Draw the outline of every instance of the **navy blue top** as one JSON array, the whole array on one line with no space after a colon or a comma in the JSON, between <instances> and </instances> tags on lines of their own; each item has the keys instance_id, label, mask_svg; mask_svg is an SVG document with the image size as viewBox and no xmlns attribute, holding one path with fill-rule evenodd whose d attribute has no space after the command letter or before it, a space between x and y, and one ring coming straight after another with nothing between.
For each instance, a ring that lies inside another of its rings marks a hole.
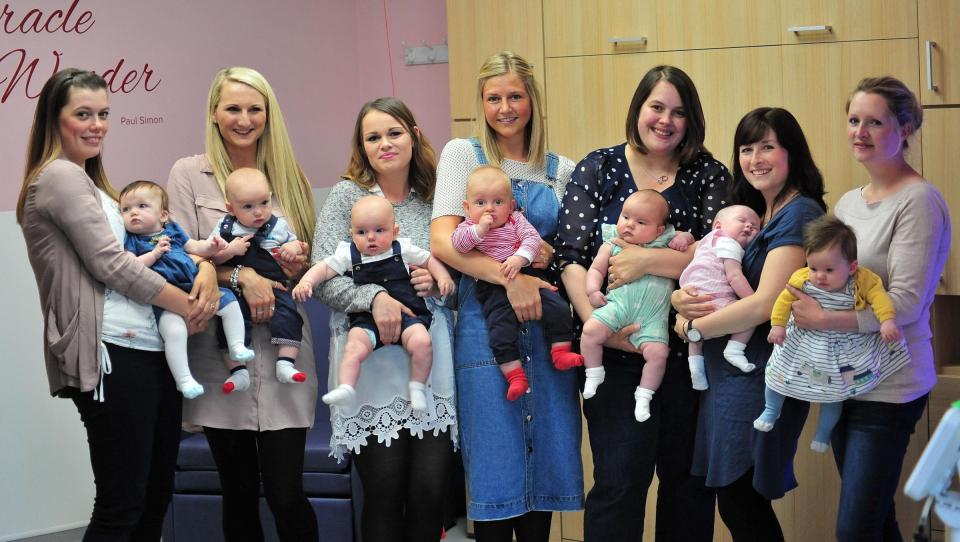
<instances>
[{"instance_id":1,"label":"navy blue top","mask_svg":"<svg viewBox=\"0 0 960 542\"><path fill-rule=\"evenodd\" d=\"M757 327L745 351L748 361L756 365L756 369L747 374L725 361L722 354L729 336L704 341L705 368L710 388L701 393L701 398L692 470L693 474L706 477L706 486L721 487L733 483L753 467L753 486L768 499L780 498L789 490L797 486L792 464L799 437L807 416L809 403L787 398L780 417L772 431L765 433L755 430L752 423L764 410L764 368L773 348L767 341L770 326L768 321ZM746 248L742 264L744 273L753 289L757 289L767 255L771 250L783 246L802 246L803 228L809 222L825 213L815 200L805 197L797 197L782 208Z\"/></svg>"},{"instance_id":2,"label":"navy blue top","mask_svg":"<svg viewBox=\"0 0 960 542\"><path fill-rule=\"evenodd\" d=\"M164 277L167 281L185 291L190 293L198 269L196 265L184 249L184 244L191 239L178 224L172 221L168 221L161 232L149 236L127 233L125 244L125 249L139 256L152 251L161 237L166 236L170 238L171 250L160 257L151 269Z\"/></svg>"},{"instance_id":3,"label":"navy blue top","mask_svg":"<svg viewBox=\"0 0 960 542\"><path fill-rule=\"evenodd\" d=\"M638 189L626 161L626 143L593 151L578 163L566 188L560 211L560 223L555 244L555 261L561 269L570 263L578 263L588 270L603 242L602 224L617 224L625 199ZM673 184L661 193L669 203L670 213L667 221L678 231L689 232L698 240L710 231L717 212L725 205L726 193L730 175L726 167L707 153L700 153L690 162L679 166ZM619 350L603 348L603 361L606 368L615 366L623 370L638 373L642 371L643 359L640 354L631 354ZM672 359L685 362L687 348L670 327L670 345ZM606 291L606 279L601 290ZM675 314L671 308L671 322Z\"/></svg>"}]
</instances>

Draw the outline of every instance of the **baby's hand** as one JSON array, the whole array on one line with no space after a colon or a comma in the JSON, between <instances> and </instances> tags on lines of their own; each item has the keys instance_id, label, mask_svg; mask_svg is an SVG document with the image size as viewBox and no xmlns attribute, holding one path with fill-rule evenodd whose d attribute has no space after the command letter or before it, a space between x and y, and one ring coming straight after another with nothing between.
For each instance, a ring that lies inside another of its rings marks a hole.
<instances>
[{"instance_id":1,"label":"baby's hand","mask_svg":"<svg viewBox=\"0 0 960 542\"><path fill-rule=\"evenodd\" d=\"M668 243L668 247L674 250L682 252L686 251L695 241L694 237L688 232L677 232L674 238Z\"/></svg>"},{"instance_id":2,"label":"baby's hand","mask_svg":"<svg viewBox=\"0 0 960 542\"><path fill-rule=\"evenodd\" d=\"M214 254L227 247L227 243L220 235L214 235L208 240L210 244L211 250Z\"/></svg>"},{"instance_id":3,"label":"baby's hand","mask_svg":"<svg viewBox=\"0 0 960 542\"><path fill-rule=\"evenodd\" d=\"M299 240L295 240L286 243L280 246L278 251L274 253L275 257L285 262L291 262L302 254L303 245Z\"/></svg>"},{"instance_id":4,"label":"baby's hand","mask_svg":"<svg viewBox=\"0 0 960 542\"><path fill-rule=\"evenodd\" d=\"M493 223L494 218L492 214L484 213L480 218L477 224L477 233L482 237L486 235Z\"/></svg>"},{"instance_id":5,"label":"baby's hand","mask_svg":"<svg viewBox=\"0 0 960 542\"><path fill-rule=\"evenodd\" d=\"M894 343L900 341L901 337L901 334L893 319L889 319L881 323L880 328L880 334L884 341L888 344Z\"/></svg>"},{"instance_id":6,"label":"baby's hand","mask_svg":"<svg viewBox=\"0 0 960 542\"><path fill-rule=\"evenodd\" d=\"M455 289L455 283L451 277L445 277L438 280L437 284L440 294L443 296L449 295L453 293Z\"/></svg>"},{"instance_id":7,"label":"baby's hand","mask_svg":"<svg viewBox=\"0 0 960 542\"><path fill-rule=\"evenodd\" d=\"M298 301L304 302L312 296L314 285L310 281L302 280L294 287L292 294L293 298Z\"/></svg>"},{"instance_id":8,"label":"baby's hand","mask_svg":"<svg viewBox=\"0 0 960 542\"><path fill-rule=\"evenodd\" d=\"M521 268L528 263L525 257L514 255L509 257L501 264L500 269L501 274L506 278L510 280L514 279Z\"/></svg>"},{"instance_id":9,"label":"baby's hand","mask_svg":"<svg viewBox=\"0 0 960 542\"><path fill-rule=\"evenodd\" d=\"M171 249L171 245L170 240L168 236L163 236L158 240L156 245L153 250L155 257L160 258L164 254L169 253Z\"/></svg>"},{"instance_id":10,"label":"baby's hand","mask_svg":"<svg viewBox=\"0 0 960 542\"><path fill-rule=\"evenodd\" d=\"M786 335L784 326L772 326L770 331L768 335L768 342L772 344L783 345Z\"/></svg>"},{"instance_id":11,"label":"baby's hand","mask_svg":"<svg viewBox=\"0 0 960 542\"><path fill-rule=\"evenodd\" d=\"M598 308L606 305L607 301L606 297L600 290L588 294L588 298L591 304L594 308Z\"/></svg>"},{"instance_id":12,"label":"baby's hand","mask_svg":"<svg viewBox=\"0 0 960 542\"><path fill-rule=\"evenodd\" d=\"M250 239L254 236L251 234L237 237L230 241L222 251L228 258L244 255L250 246Z\"/></svg>"}]
</instances>

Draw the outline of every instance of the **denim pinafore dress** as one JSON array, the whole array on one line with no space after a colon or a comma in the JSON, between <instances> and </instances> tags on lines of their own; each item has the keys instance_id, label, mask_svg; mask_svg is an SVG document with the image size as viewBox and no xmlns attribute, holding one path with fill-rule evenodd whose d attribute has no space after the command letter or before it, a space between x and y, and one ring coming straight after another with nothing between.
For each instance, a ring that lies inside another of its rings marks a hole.
<instances>
[{"instance_id":1,"label":"denim pinafore dress","mask_svg":"<svg viewBox=\"0 0 960 542\"><path fill-rule=\"evenodd\" d=\"M553 367L542 326L539 322L522 323L518 342L523 367L530 382L530 391L513 403L506 399L507 383L490 349L485 321L475 293L476 280L465 275L460 281L454 359L461 441L469 494L468 518L481 521L507 519L533 511L566 511L583 509L583 477L580 457L581 423L576 370L559 372ZM558 228L559 202L552 184L557 182L558 156L548 152L546 162L546 175L550 184L522 179L511 179L517 207L545 240L552 240ZM472 142L479 164L489 163L479 144L474 138Z\"/></svg>"}]
</instances>

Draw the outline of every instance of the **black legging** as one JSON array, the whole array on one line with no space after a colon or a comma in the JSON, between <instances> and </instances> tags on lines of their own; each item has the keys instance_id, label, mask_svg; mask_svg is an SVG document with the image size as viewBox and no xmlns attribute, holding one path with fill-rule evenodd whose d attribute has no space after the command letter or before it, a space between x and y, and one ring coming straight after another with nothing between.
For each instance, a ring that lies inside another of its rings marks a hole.
<instances>
[{"instance_id":1,"label":"black legging","mask_svg":"<svg viewBox=\"0 0 960 542\"><path fill-rule=\"evenodd\" d=\"M538 511L532 511L520 516L504 520L484 521L474 521L475 538L477 542L511 542L515 532L517 542L548 542L552 517L552 512Z\"/></svg>"},{"instance_id":2,"label":"black legging","mask_svg":"<svg viewBox=\"0 0 960 542\"><path fill-rule=\"evenodd\" d=\"M720 515L724 523L730 531L734 542L776 542L785 540L778 520L772 507L771 501L756 491L752 481L754 472L752 467L746 474L728 486L717 488L717 502Z\"/></svg>"},{"instance_id":3,"label":"black legging","mask_svg":"<svg viewBox=\"0 0 960 542\"><path fill-rule=\"evenodd\" d=\"M404 429L388 446L374 441L363 446L360 453L353 456L363 488L364 496L361 522L363 542L396 541L400 532L404 542L438 542L442 532L446 490L452 467L453 449L449 434L444 432L434 436L432 431L424 432L422 438L417 438Z\"/></svg>"},{"instance_id":4,"label":"black legging","mask_svg":"<svg viewBox=\"0 0 960 542\"><path fill-rule=\"evenodd\" d=\"M303 491L303 463L307 428L292 428L274 431L228 430L205 427L204 432L208 440L218 471L223 493L223 511L222 518L224 538L227 542L264 540L259 514L259 501L261 480L266 501L275 518L279 539L285 542L318 541L318 530L316 516Z\"/></svg>"}]
</instances>

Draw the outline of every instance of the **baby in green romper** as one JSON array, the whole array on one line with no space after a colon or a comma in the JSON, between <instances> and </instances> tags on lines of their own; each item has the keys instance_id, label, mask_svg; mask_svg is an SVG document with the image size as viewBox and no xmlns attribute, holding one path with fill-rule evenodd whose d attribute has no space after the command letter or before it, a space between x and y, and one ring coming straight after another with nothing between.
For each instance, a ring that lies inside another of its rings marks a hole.
<instances>
[{"instance_id":1,"label":"baby in green romper","mask_svg":"<svg viewBox=\"0 0 960 542\"><path fill-rule=\"evenodd\" d=\"M651 248L667 247L683 252L695 241L690 233L675 231L672 225L667 224L669 209L666 199L657 191L648 189L635 192L626 199L616 225L604 224L602 230L604 243L599 250L587 274L586 291L594 310L590 318L584 323L580 347L586 369L586 381L583 393L584 400L593 397L605 376L602 360L602 347L607 339L622 328L635 323L641 325L640 330L630 336L631 343L638 348L645 360L640 383L635 392L635 418L641 423L650 417L649 405L663 378L668 352L668 325L670 297L675 288L675 280L647 274L604 295L601 290L607 271L610 257L619 253L623 249L609 241L617 237L630 244Z\"/></svg>"}]
</instances>

